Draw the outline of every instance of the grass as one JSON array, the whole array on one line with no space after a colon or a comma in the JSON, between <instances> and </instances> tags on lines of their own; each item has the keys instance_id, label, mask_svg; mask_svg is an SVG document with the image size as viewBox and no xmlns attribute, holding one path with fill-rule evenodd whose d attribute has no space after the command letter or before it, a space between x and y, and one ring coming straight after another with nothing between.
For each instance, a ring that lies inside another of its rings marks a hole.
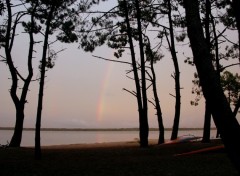
<instances>
[{"instance_id":1,"label":"grass","mask_svg":"<svg viewBox=\"0 0 240 176\"><path fill-rule=\"evenodd\" d=\"M238 173L229 160L226 154L223 150L219 150L197 154L178 156L174 155L208 147L221 145L221 141L217 140L207 144L203 144L199 142L160 145L160 146L152 144L149 148L140 148L137 142L113 143L87 145L73 145L61 146L43 147L43 158L39 161L34 160L34 148L14 148L0 149L0 175L3 176L58 176L70 176L74 175L79 176L139 176L220 176L237 176Z\"/></svg>"}]
</instances>

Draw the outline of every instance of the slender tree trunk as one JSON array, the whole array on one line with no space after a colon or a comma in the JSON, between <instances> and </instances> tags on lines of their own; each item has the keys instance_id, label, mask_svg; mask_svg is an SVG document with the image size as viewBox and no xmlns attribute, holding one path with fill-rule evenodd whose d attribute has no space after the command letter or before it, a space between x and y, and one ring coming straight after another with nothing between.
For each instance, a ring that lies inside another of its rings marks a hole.
<instances>
[{"instance_id":1,"label":"slender tree trunk","mask_svg":"<svg viewBox=\"0 0 240 176\"><path fill-rule=\"evenodd\" d=\"M222 140L224 144L228 154L230 158L240 172L240 128L239 124L237 120L234 116L232 112L229 104L225 96L220 83L217 78L217 74L213 67L210 54L204 37L199 11L199 7L198 0L184 0L184 4L186 12L187 28L188 34L190 41L194 58L194 62L196 66L203 91L204 96L206 100L210 105L211 110L213 118L217 128L220 132Z\"/></svg>"},{"instance_id":2,"label":"slender tree trunk","mask_svg":"<svg viewBox=\"0 0 240 176\"><path fill-rule=\"evenodd\" d=\"M211 110L209 105L206 100L205 105L205 111L204 126L203 137L202 142L206 143L210 142L210 138L211 120ZM206 8L205 17L205 31L206 41L207 47L209 51L209 54L211 51L211 46L210 25L210 20L211 8L211 4L209 0L205 0L205 10Z\"/></svg>"},{"instance_id":3,"label":"slender tree trunk","mask_svg":"<svg viewBox=\"0 0 240 176\"><path fill-rule=\"evenodd\" d=\"M155 106L157 112L156 116L157 115L158 122L159 132L158 144L163 144L165 141L164 132L164 128L162 114L160 103L158 96L157 90L156 77L154 66L154 55L152 51L151 52L150 59L150 63L152 75L152 77L149 73L149 76L151 80L152 84L153 92L155 103L155 104L153 103L154 107ZM150 39L147 37L148 40L149 50L151 50L151 46Z\"/></svg>"},{"instance_id":4,"label":"slender tree trunk","mask_svg":"<svg viewBox=\"0 0 240 176\"><path fill-rule=\"evenodd\" d=\"M140 135L142 139L141 143L141 147L147 147L148 145L149 126L148 125L148 102L146 84L146 77L145 62L144 51L144 47L142 35L141 18L141 11L139 5L139 0L135 0L136 9L137 13L137 27L139 39L140 58L141 62L141 77L142 87L141 85L142 91L142 103L143 107L142 116L140 120L141 121L140 126Z\"/></svg>"},{"instance_id":5,"label":"slender tree trunk","mask_svg":"<svg viewBox=\"0 0 240 176\"><path fill-rule=\"evenodd\" d=\"M177 138L178 137L178 133L180 117L181 104L180 81L180 74L178 61L175 46L174 35L173 28L172 15L171 0L169 0L167 1L168 5L168 17L169 23L170 39L169 46L171 53L174 65L175 71L174 77L175 83L175 94L176 98L175 107L175 113L173 127L172 131L171 140L173 140Z\"/></svg>"},{"instance_id":6,"label":"slender tree trunk","mask_svg":"<svg viewBox=\"0 0 240 176\"><path fill-rule=\"evenodd\" d=\"M129 41L131 56L132 60L132 64L134 76L135 83L136 89L136 96L138 105L139 121L139 128L140 146L143 147L144 147L146 142L145 143L144 131L143 133L144 127L143 129L144 125L141 123L145 123L142 121L144 113L143 112L142 98L140 82L138 74L138 70L136 61L134 47L132 38L133 38L128 13L129 13L128 8L127 1L124 1L125 13L127 27L128 43Z\"/></svg>"},{"instance_id":7,"label":"slender tree trunk","mask_svg":"<svg viewBox=\"0 0 240 176\"><path fill-rule=\"evenodd\" d=\"M202 142L204 143L208 143L210 142L210 138L211 124L211 108L209 104L208 104L206 100L205 105L205 111L204 126L203 135Z\"/></svg>"},{"instance_id":8,"label":"slender tree trunk","mask_svg":"<svg viewBox=\"0 0 240 176\"><path fill-rule=\"evenodd\" d=\"M43 52L42 56L41 69L40 68L41 73L39 91L38 103L37 112L36 122L35 137L35 159L41 159L42 155L41 148L41 136L40 138L41 126L42 108L43 101L44 85L45 81L46 65L46 61L48 46L48 42L50 31L50 26L54 10L54 6L52 5L51 9L48 16L46 23L46 27L44 39Z\"/></svg>"},{"instance_id":9,"label":"slender tree trunk","mask_svg":"<svg viewBox=\"0 0 240 176\"><path fill-rule=\"evenodd\" d=\"M151 69L153 77L152 76L153 92L155 101L155 105L157 113L158 124L159 128L159 133L158 144L163 144L165 142L164 131L165 131L164 128L162 114L160 103L157 92L156 79L155 71L154 69L153 62L153 58L151 61Z\"/></svg>"},{"instance_id":10,"label":"slender tree trunk","mask_svg":"<svg viewBox=\"0 0 240 176\"><path fill-rule=\"evenodd\" d=\"M214 40L215 54L216 66L217 74L219 82L220 82L221 72L221 68L219 54L219 48L218 39L216 27L214 20L214 18L211 12L211 5L209 0L207 0L206 10L207 9L208 9L208 13L211 17L211 18L207 20L209 20L209 24L211 23L213 30ZM219 138L220 136L219 130L217 130L216 138ZM210 42L210 32L209 35L209 41L207 40L209 43L209 47L211 43Z\"/></svg>"}]
</instances>

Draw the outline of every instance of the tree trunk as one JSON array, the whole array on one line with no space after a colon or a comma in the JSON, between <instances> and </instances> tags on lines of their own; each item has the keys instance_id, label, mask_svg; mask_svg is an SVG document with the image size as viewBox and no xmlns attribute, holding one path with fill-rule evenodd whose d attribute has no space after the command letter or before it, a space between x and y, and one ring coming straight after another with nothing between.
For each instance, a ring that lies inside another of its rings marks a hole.
<instances>
[{"instance_id":1,"label":"tree trunk","mask_svg":"<svg viewBox=\"0 0 240 176\"><path fill-rule=\"evenodd\" d=\"M157 90L156 77L154 66L154 56L152 52L151 53L151 54L150 58L151 56L150 60L151 59L150 63L152 75L152 78L149 74L149 76L151 79L153 89L153 93L155 102L154 106L155 106L157 113L157 115L156 113L158 121L159 133L158 144L163 144L165 141L164 132L164 128L162 114L160 103L158 96ZM149 38L148 39L149 45L149 49L151 50L151 46Z\"/></svg>"},{"instance_id":2,"label":"tree trunk","mask_svg":"<svg viewBox=\"0 0 240 176\"><path fill-rule=\"evenodd\" d=\"M175 71L174 77L175 83L175 94L176 98L175 107L175 111L174 122L172 130L171 140L175 140L178 136L179 124L180 118L181 102L180 83L180 74L178 61L175 47L174 34L173 28L172 15L171 0L168 0L168 17L169 23L170 39L169 46L171 53L174 65Z\"/></svg>"},{"instance_id":3,"label":"tree trunk","mask_svg":"<svg viewBox=\"0 0 240 176\"><path fill-rule=\"evenodd\" d=\"M186 12L187 28L189 38L194 58L194 62L196 66L200 81L200 85L202 86L204 96L206 100L210 105L211 110L214 122L221 135L222 140L224 144L228 154L230 158L240 172L240 128L239 124L234 116L232 112L229 104L225 96L220 83L218 79L217 73L214 69L212 64L211 57L205 40L200 17L198 0L184 0L184 4Z\"/></svg>"},{"instance_id":4,"label":"tree trunk","mask_svg":"<svg viewBox=\"0 0 240 176\"><path fill-rule=\"evenodd\" d=\"M139 121L139 130L140 146L143 147L145 146L146 142L145 134L144 129L143 120L142 120L144 115L143 111L142 98L140 82L138 74L138 70L136 61L134 47L132 38L133 38L128 13L129 13L127 3L125 0L124 3L125 14L127 29L128 41L130 46L130 50L131 54L133 71L135 84L136 88L136 95L138 107Z\"/></svg>"},{"instance_id":5,"label":"tree trunk","mask_svg":"<svg viewBox=\"0 0 240 176\"><path fill-rule=\"evenodd\" d=\"M157 92L156 80L155 71L153 65L153 60L152 58L151 64L151 68L153 77L152 81L153 91L155 102L156 109L157 113L158 125L159 129L159 133L158 144L163 144L165 141L164 132L164 128L162 114L160 103Z\"/></svg>"},{"instance_id":6,"label":"tree trunk","mask_svg":"<svg viewBox=\"0 0 240 176\"><path fill-rule=\"evenodd\" d=\"M45 81L46 65L46 61L48 46L48 42L50 31L50 27L53 14L55 7L54 9L54 5L52 5L50 12L49 12L46 24L46 27L44 39L43 51L41 65L42 63L40 71L41 73L39 91L38 103L37 112L36 122L35 137L35 159L41 159L42 155L41 148L41 136L40 138L41 126L42 108L43 101L44 85Z\"/></svg>"},{"instance_id":7,"label":"tree trunk","mask_svg":"<svg viewBox=\"0 0 240 176\"><path fill-rule=\"evenodd\" d=\"M24 117L24 108L23 108L20 106L16 108L16 120L15 124L14 133L10 142L9 147L20 147L22 138L23 127Z\"/></svg>"},{"instance_id":8,"label":"tree trunk","mask_svg":"<svg viewBox=\"0 0 240 176\"><path fill-rule=\"evenodd\" d=\"M205 111L204 126L203 137L202 142L206 143L210 142L210 137L211 119L211 110L209 105L206 100L205 105ZM211 8L211 4L209 0L206 0L205 3L205 31L206 41L207 47L209 51L210 54L211 50L211 44L210 37L211 39L210 32L210 20Z\"/></svg>"},{"instance_id":9,"label":"tree trunk","mask_svg":"<svg viewBox=\"0 0 240 176\"><path fill-rule=\"evenodd\" d=\"M142 92L142 103L143 107L142 112L142 116L140 120L140 135L142 139L141 143L141 147L148 147L148 137L149 133L148 118L148 102L146 84L146 75L145 66L144 47L142 35L141 18L141 11L139 5L139 0L135 0L137 15L137 27L139 39L140 58L141 62L141 78L142 86L141 84Z\"/></svg>"},{"instance_id":10,"label":"tree trunk","mask_svg":"<svg viewBox=\"0 0 240 176\"><path fill-rule=\"evenodd\" d=\"M205 105L205 111L204 126L203 135L202 142L204 143L208 143L210 142L210 138L211 124L211 110L209 105L206 100Z\"/></svg>"}]
</instances>

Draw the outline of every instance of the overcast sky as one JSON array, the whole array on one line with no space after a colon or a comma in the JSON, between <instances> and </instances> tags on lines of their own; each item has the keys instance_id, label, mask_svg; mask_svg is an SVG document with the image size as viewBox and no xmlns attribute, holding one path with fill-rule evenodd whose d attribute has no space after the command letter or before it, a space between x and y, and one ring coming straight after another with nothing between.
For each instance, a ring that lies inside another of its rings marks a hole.
<instances>
[{"instance_id":1,"label":"overcast sky","mask_svg":"<svg viewBox=\"0 0 240 176\"><path fill-rule=\"evenodd\" d=\"M130 90L135 90L134 82L126 77L126 71L131 69L129 65L109 62L92 57L92 54L111 59L114 59L112 50L104 46L99 48L93 53L85 53L80 49L78 49L78 44L61 44L59 43L55 45L56 50L66 48L66 50L60 53L56 59L54 68L47 72L44 94L44 99L42 121L42 127L71 128L117 128L138 127L138 115L137 102L135 97L123 90L123 88ZM200 105L196 107L189 104L196 96L191 94L193 74L196 68L184 63L185 57L183 51L187 56L191 56L191 51L183 47L177 47L181 76L181 97L181 112L180 127L203 127L204 117L204 99L202 99ZM175 98L169 94L174 94L174 80L171 76L174 72L173 63L170 56L165 53L166 56L159 62L155 66L157 74L158 91L163 115L163 119L165 127L172 127L175 108ZM14 126L15 122L15 112L14 105L10 97L9 91L11 84L10 76L8 68L6 64L0 62L0 126L5 127ZM36 81L31 84L28 98L28 103L25 109L25 116L24 127L34 127L35 123L37 107L38 89L39 83ZM17 37L17 42L13 49L13 54L14 62L23 74L26 62L28 39L22 34ZM149 103L149 123L150 127L157 127L157 119L155 109ZM34 63L34 78L39 77L38 65L41 52L39 51ZM128 50L122 60L130 62L130 56ZM4 55L4 49L0 48L1 55ZM150 95L152 89L148 90ZM237 37L234 33L232 37Z\"/></svg>"}]
</instances>

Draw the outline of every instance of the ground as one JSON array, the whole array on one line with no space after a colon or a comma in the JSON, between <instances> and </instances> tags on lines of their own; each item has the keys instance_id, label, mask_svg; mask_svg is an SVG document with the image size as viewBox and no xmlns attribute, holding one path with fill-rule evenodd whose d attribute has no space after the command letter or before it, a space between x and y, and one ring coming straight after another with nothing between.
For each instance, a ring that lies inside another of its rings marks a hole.
<instances>
[{"instance_id":1,"label":"ground","mask_svg":"<svg viewBox=\"0 0 240 176\"><path fill-rule=\"evenodd\" d=\"M231 163L222 147L214 150L201 152L187 155L176 155L188 152L222 145L220 140L215 140L208 144L204 144L200 142L191 142L170 144L156 145L156 141L151 141L150 147L146 148L140 148L137 141L113 143L91 144L85 144L65 145L42 147L43 156L41 161L34 160L34 148L5 148L0 148L0 176L23 176L70 176L74 175L78 176L96 176L94 175L103 176L175 176L237 176L238 173Z\"/></svg>"}]
</instances>

